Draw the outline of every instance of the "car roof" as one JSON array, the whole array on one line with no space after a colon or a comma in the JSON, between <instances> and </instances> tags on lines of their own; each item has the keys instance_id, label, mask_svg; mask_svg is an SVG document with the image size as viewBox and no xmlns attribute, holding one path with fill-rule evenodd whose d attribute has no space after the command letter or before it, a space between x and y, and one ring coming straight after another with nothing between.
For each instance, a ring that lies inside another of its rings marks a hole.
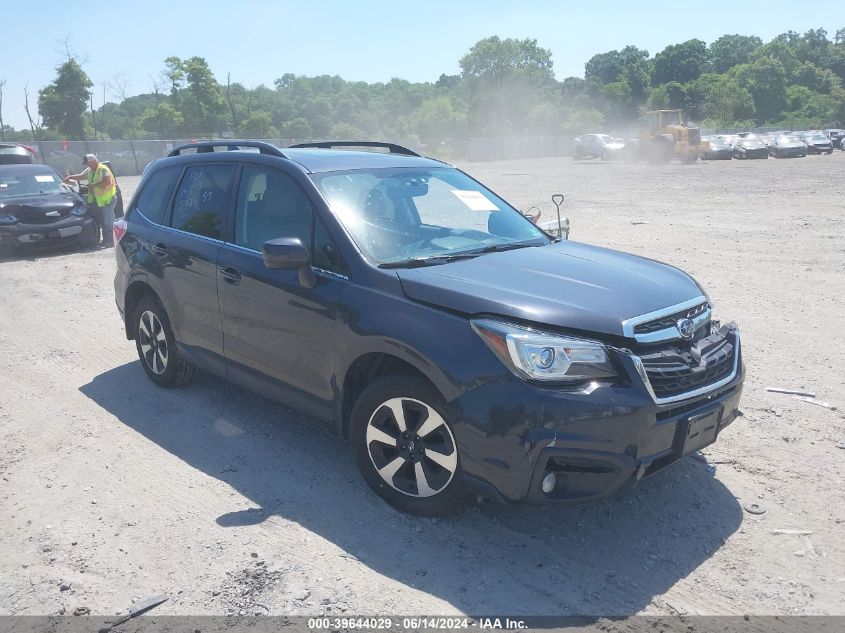
<instances>
[{"instance_id":1,"label":"car roof","mask_svg":"<svg viewBox=\"0 0 845 633\"><path fill-rule=\"evenodd\" d=\"M25 164L0 164L0 175L8 175L45 174L56 175L57 173L53 168L47 165L39 164Z\"/></svg>"},{"instance_id":2,"label":"car roof","mask_svg":"<svg viewBox=\"0 0 845 633\"><path fill-rule=\"evenodd\" d=\"M380 152L326 149L306 149L289 148L281 150L289 159L298 163L311 173L316 173L347 170L399 167L413 168L450 166L438 160L421 157Z\"/></svg>"},{"instance_id":3,"label":"car roof","mask_svg":"<svg viewBox=\"0 0 845 633\"><path fill-rule=\"evenodd\" d=\"M281 160L286 160L296 164L308 173L318 173L364 169L389 168L413 168L452 167L451 165L435 159L385 152L327 149L301 148L279 148L280 154L274 155L246 149L223 150L181 154L177 156L171 156L154 161L155 169L171 164L224 161L272 163ZM144 169L145 173L154 166L152 162Z\"/></svg>"}]
</instances>

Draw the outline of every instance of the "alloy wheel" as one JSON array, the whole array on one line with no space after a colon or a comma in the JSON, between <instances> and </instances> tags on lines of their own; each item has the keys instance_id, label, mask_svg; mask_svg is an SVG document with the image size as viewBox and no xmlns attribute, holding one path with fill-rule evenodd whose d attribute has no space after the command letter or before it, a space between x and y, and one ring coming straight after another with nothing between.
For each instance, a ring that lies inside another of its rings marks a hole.
<instances>
[{"instance_id":1,"label":"alloy wheel","mask_svg":"<svg viewBox=\"0 0 845 633\"><path fill-rule=\"evenodd\" d=\"M154 312L147 310L141 314L138 327L138 334L141 351L145 362L150 370L157 375L163 375L167 368L169 353L167 341L163 326Z\"/></svg>"},{"instance_id":2,"label":"alloy wheel","mask_svg":"<svg viewBox=\"0 0 845 633\"><path fill-rule=\"evenodd\" d=\"M434 496L445 489L452 480L458 466L457 448L451 430L438 412L423 402L409 398L391 398L376 408L367 425L366 434L367 450L372 463L382 480L396 490L411 497L421 498Z\"/></svg>"}]
</instances>

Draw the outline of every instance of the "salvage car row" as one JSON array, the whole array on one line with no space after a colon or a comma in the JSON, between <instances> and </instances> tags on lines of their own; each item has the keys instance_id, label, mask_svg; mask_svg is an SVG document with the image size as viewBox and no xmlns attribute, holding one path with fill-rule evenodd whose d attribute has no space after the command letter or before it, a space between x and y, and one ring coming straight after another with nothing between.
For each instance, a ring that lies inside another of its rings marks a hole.
<instances>
[{"instance_id":1,"label":"salvage car row","mask_svg":"<svg viewBox=\"0 0 845 633\"><path fill-rule=\"evenodd\" d=\"M832 154L835 148L844 149L843 144L845 130L832 129L808 131L783 131L772 133L748 133L702 136L701 140L705 148L699 156L705 160L755 159L798 157L805 157L809 154ZM608 134L584 134L574 140L573 159L578 160L589 158L599 158L603 160L632 159L634 155L626 151L631 144L637 144L637 139L627 143L622 139ZM697 158L693 153L691 160Z\"/></svg>"},{"instance_id":2,"label":"salvage car row","mask_svg":"<svg viewBox=\"0 0 845 633\"><path fill-rule=\"evenodd\" d=\"M759 158L768 158L805 157L809 154L832 154L835 147L842 148L840 130L829 130L825 131L793 132L784 131L772 134L756 134L752 133L732 135L720 135L701 138L709 143L709 148L703 152L702 157L707 160Z\"/></svg>"}]
</instances>

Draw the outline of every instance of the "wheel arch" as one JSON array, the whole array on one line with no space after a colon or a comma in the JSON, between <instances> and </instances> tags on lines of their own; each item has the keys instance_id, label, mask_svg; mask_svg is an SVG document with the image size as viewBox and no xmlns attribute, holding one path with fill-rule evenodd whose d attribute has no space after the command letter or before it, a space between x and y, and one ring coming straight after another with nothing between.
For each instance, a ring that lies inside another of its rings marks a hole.
<instances>
[{"instance_id":1,"label":"wheel arch","mask_svg":"<svg viewBox=\"0 0 845 633\"><path fill-rule=\"evenodd\" d=\"M127 287L124 300L124 324L126 336L128 340L134 340L135 336L133 319L137 305L146 296L151 296L160 302L162 301L153 288L144 280L135 280Z\"/></svg>"},{"instance_id":2,"label":"wheel arch","mask_svg":"<svg viewBox=\"0 0 845 633\"><path fill-rule=\"evenodd\" d=\"M438 387L435 381L421 368L409 360L393 354L382 351L370 351L360 355L351 363L343 374L340 384L340 397L336 399L335 424L339 436L345 440L349 439L349 422L353 406L362 392L375 380L384 376L412 376L420 379L445 398L444 390Z\"/></svg>"}]
</instances>

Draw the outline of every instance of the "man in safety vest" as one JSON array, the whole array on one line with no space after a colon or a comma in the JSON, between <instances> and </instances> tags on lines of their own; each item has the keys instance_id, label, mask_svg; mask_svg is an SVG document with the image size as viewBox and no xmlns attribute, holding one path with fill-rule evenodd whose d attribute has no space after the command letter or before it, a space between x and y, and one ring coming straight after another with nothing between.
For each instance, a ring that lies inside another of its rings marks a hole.
<instances>
[{"instance_id":1,"label":"man in safety vest","mask_svg":"<svg viewBox=\"0 0 845 633\"><path fill-rule=\"evenodd\" d=\"M102 229L102 244L106 246L113 246L113 225L115 218L114 212L117 200L116 195L116 182L108 166L99 162L95 154L86 154L84 161L87 167L82 173L65 176L64 180L80 180L87 178L88 191L87 196L88 207L93 216L98 219Z\"/></svg>"}]
</instances>

